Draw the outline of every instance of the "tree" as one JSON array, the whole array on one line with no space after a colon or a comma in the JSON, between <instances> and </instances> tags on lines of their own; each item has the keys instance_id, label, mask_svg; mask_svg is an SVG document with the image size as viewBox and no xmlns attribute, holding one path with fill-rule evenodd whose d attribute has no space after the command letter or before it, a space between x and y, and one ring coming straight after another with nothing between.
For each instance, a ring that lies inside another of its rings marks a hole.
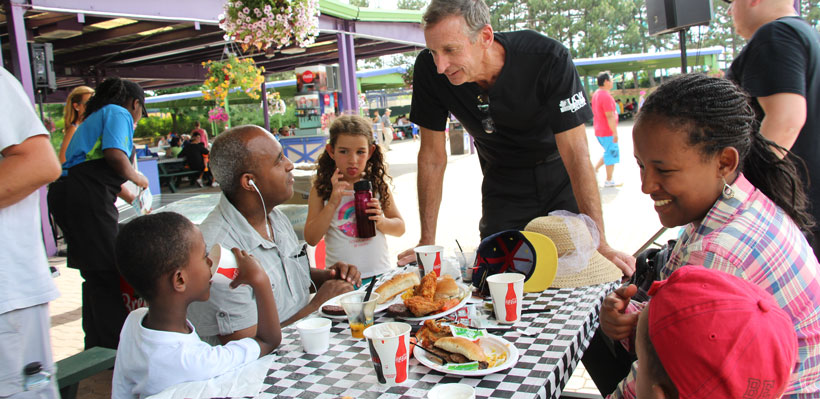
<instances>
[{"instance_id":1,"label":"tree","mask_svg":"<svg viewBox=\"0 0 820 399\"><path fill-rule=\"evenodd\" d=\"M417 10L421 10L429 4L429 0L398 0L397 5L397 9Z\"/></svg>"}]
</instances>

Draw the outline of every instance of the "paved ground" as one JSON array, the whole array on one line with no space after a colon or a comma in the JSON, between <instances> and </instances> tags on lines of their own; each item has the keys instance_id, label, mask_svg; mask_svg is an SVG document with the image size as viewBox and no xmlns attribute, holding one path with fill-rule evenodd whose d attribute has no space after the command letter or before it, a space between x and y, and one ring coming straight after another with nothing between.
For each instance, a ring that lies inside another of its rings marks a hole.
<instances>
[{"instance_id":1,"label":"paved ground","mask_svg":"<svg viewBox=\"0 0 820 399\"><path fill-rule=\"evenodd\" d=\"M629 253L638 249L660 226L650 199L640 191L640 177L632 153L631 122L622 122L619 126L621 162L616 168L615 180L624 184L616 188L601 188L601 192L607 237L612 246ZM477 227L481 212L480 193L481 175L476 155L450 156L445 176L443 200L438 224L437 243L449 248L454 248L456 239L464 246L477 246L479 239ZM392 256L416 244L419 236L418 210L416 188L416 158L420 142L408 141L393 142L387 157L394 186L394 197L407 225L406 233L401 237L388 237L388 245ZM83 335L81 325L81 279L77 271L66 268L64 258L55 257L50 260L52 264L58 266L62 274L56 281L62 296L51 304L52 325L51 334L55 360L59 360L80 352L83 346ZM83 382L80 387L79 398L109 398L111 373L108 371ZM581 365L567 385L566 391L589 393L597 393L596 388ZM597 162L602 152L589 127L587 131L592 162ZM195 189L184 187L182 191L211 192L217 189ZM597 177L601 186L604 178L603 168Z\"/></svg>"}]
</instances>

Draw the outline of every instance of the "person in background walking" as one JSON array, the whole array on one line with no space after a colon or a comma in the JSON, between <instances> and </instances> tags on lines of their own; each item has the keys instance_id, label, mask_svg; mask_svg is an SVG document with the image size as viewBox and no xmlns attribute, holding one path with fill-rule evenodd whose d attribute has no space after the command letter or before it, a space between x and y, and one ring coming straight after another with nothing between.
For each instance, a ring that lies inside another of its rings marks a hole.
<instances>
[{"instance_id":1,"label":"person in background walking","mask_svg":"<svg viewBox=\"0 0 820 399\"><path fill-rule=\"evenodd\" d=\"M606 165L606 180L603 187L615 187L619 185L614 182L613 175L615 166L619 161L619 151L617 127L618 121L618 115L616 112L616 104L609 92L613 86L613 83L610 76L607 72L601 72L597 78L598 90L596 90L592 97L593 124L596 138L605 151L595 167L596 173L600 167Z\"/></svg>"}]
</instances>

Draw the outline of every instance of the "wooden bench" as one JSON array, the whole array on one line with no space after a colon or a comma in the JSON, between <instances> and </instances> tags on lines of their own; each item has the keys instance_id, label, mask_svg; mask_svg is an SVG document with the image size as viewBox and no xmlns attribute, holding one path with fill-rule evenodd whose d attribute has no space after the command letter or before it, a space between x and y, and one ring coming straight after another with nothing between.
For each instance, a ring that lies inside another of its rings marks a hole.
<instances>
[{"instance_id":1,"label":"wooden bench","mask_svg":"<svg viewBox=\"0 0 820 399\"><path fill-rule=\"evenodd\" d=\"M116 350L102 347L94 347L57 362L57 377L60 394L62 399L72 399L76 398L79 382L84 379L92 376L102 371L112 368L115 362Z\"/></svg>"}]
</instances>

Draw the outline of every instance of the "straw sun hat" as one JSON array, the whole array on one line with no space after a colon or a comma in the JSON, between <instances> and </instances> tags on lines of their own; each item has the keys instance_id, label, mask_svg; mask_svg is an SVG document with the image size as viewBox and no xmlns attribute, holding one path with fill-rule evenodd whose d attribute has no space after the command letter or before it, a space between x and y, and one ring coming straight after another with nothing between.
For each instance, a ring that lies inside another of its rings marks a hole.
<instances>
[{"instance_id":1,"label":"straw sun hat","mask_svg":"<svg viewBox=\"0 0 820 399\"><path fill-rule=\"evenodd\" d=\"M580 215L565 211L556 211L547 216L535 218L525 227L525 231L537 232L548 237L554 242L559 256L557 275L550 287L559 288L569 288L606 283L618 280L622 277L622 272L616 266L597 251L599 241L597 228L594 222L586 215Z\"/></svg>"}]
</instances>

